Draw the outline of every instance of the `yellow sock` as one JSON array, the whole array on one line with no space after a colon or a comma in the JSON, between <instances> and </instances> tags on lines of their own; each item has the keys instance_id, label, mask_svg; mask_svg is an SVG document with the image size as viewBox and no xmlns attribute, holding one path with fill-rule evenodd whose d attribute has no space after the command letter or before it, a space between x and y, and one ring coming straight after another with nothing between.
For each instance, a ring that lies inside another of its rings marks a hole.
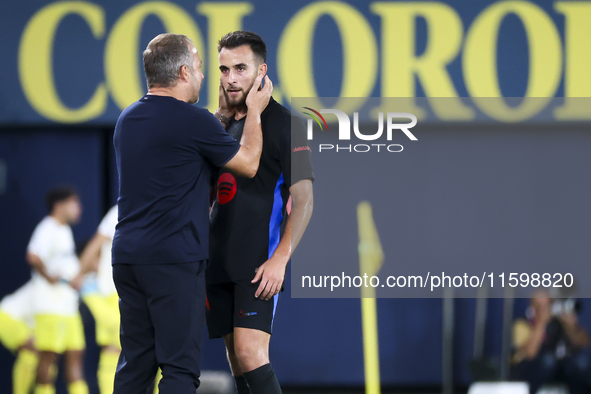
<instances>
[{"instance_id":1,"label":"yellow sock","mask_svg":"<svg viewBox=\"0 0 591 394\"><path fill-rule=\"evenodd\" d=\"M13 394L29 394L34 384L36 376L36 372L38 361L38 357L36 353L27 349L22 349L18 354L13 367Z\"/></svg>"},{"instance_id":2,"label":"yellow sock","mask_svg":"<svg viewBox=\"0 0 591 394\"><path fill-rule=\"evenodd\" d=\"M35 388L34 394L55 394L55 388L53 384L37 384Z\"/></svg>"},{"instance_id":3,"label":"yellow sock","mask_svg":"<svg viewBox=\"0 0 591 394\"><path fill-rule=\"evenodd\" d=\"M162 378L162 372L160 368L159 368L156 375L154 389L154 394L158 394L159 393L158 386L159 383Z\"/></svg>"},{"instance_id":4,"label":"yellow sock","mask_svg":"<svg viewBox=\"0 0 591 394\"><path fill-rule=\"evenodd\" d=\"M83 380L78 380L68 384L68 393L71 394L88 394L88 387L85 381Z\"/></svg>"},{"instance_id":5,"label":"yellow sock","mask_svg":"<svg viewBox=\"0 0 591 394\"><path fill-rule=\"evenodd\" d=\"M103 350L101 353L99 363L97 374L97 378L100 391L101 394L112 394L114 385L114 377L116 370L119 357L119 353L117 352L107 350Z\"/></svg>"}]
</instances>

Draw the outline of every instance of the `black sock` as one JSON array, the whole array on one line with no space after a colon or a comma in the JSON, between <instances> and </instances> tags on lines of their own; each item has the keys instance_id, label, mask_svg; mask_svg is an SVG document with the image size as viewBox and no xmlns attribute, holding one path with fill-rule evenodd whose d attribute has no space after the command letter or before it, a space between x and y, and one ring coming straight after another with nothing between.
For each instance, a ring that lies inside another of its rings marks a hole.
<instances>
[{"instance_id":1,"label":"black sock","mask_svg":"<svg viewBox=\"0 0 591 394\"><path fill-rule=\"evenodd\" d=\"M252 371L244 373L243 375L249 387L252 394L281 394L281 389L273 368L271 364L268 363Z\"/></svg>"},{"instance_id":2,"label":"black sock","mask_svg":"<svg viewBox=\"0 0 591 394\"><path fill-rule=\"evenodd\" d=\"M234 376L236 388L238 394L250 394L250 390L245 379L243 375L239 376Z\"/></svg>"}]
</instances>

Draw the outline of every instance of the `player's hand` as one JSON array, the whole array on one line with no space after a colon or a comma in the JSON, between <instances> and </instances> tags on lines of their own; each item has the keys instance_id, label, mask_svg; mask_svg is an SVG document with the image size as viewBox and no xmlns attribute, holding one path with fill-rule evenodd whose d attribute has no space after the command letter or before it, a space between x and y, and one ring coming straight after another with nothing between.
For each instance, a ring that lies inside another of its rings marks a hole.
<instances>
[{"instance_id":1,"label":"player's hand","mask_svg":"<svg viewBox=\"0 0 591 394\"><path fill-rule=\"evenodd\" d=\"M53 285L59 282L60 280L60 278L56 276L49 275L48 274L46 278L45 278L49 283Z\"/></svg>"},{"instance_id":2,"label":"player's hand","mask_svg":"<svg viewBox=\"0 0 591 394\"><path fill-rule=\"evenodd\" d=\"M559 316L559 321L560 319L561 323L568 327L576 327L578 323L578 319L576 314L572 312L566 312L568 313L564 313Z\"/></svg>"},{"instance_id":3,"label":"player's hand","mask_svg":"<svg viewBox=\"0 0 591 394\"><path fill-rule=\"evenodd\" d=\"M271 80L266 76L264 76L265 82L264 87L260 88L261 87L262 77L257 77L246 99L246 104L249 111L252 110L256 111L259 115L265 109L268 104L273 90L273 86Z\"/></svg>"},{"instance_id":4,"label":"player's hand","mask_svg":"<svg viewBox=\"0 0 591 394\"><path fill-rule=\"evenodd\" d=\"M220 81L219 88L219 105L217 110L215 111L217 112L224 116L228 118L231 118L234 114L235 110L232 108L230 108L227 102L227 94L224 89L221 82Z\"/></svg>"},{"instance_id":5,"label":"player's hand","mask_svg":"<svg viewBox=\"0 0 591 394\"><path fill-rule=\"evenodd\" d=\"M535 310L534 318L535 318L536 325L544 326L544 327L549 323L552 318L552 314L550 308L539 308Z\"/></svg>"},{"instance_id":6,"label":"player's hand","mask_svg":"<svg viewBox=\"0 0 591 394\"><path fill-rule=\"evenodd\" d=\"M284 279L286 268L286 263L280 258L273 256L259 267L255 276L251 283L257 283L260 279L260 283L255 293L255 297L265 300L268 300L280 292Z\"/></svg>"},{"instance_id":7,"label":"player's hand","mask_svg":"<svg viewBox=\"0 0 591 394\"><path fill-rule=\"evenodd\" d=\"M80 291L81 288L83 283L84 277L84 275L77 275L77 276L72 279L72 280L68 282L71 287L77 291Z\"/></svg>"}]
</instances>

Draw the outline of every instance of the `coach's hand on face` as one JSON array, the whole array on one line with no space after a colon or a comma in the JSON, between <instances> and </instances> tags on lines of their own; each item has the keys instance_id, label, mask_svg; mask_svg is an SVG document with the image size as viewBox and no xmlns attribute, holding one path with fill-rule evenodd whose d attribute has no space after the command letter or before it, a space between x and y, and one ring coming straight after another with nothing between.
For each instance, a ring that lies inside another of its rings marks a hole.
<instances>
[{"instance_id":1,"label":"coach's hand on face","mask_svg":"<svg viewBox=\"0 0 591 394\"><path fill-rule=\"evenodd\" d=\"M219 91L219 106L217 112L224 116L230 119L233 115L234 117L235 109L236 108L231 108L228 104L227 92L224 89L220 80Z\"/></svg>"},{"instance_id":2,"label":"coach's hand on face","mask_svg":"<svg viewBox=\"0 0 591 394\"><path fill-rule=\"evenodd\" d=\"M260 298L267 301L280 292L283 284L286 268L287 261L276 253L273 256L259 267L254 278L250 283L257 283L260 279L260 283L255 293L255 297Z\"/></svg>"},{"instance_id":3,"label":"coach's hand on face","mask_svg":"<svg viewBox=\"0 0 591 394\"><path fill-rule=\"evenodd\" d=\"M261 88L262 75L259 75L255 80L253 85L250 91L247 96L246 100L246 104L249 111L254 111L259 114L265 109L268 104L273 90L273 86L271 81L268 76L264 76L265 83L263 87Z\"/></svg>"}]
</instances>

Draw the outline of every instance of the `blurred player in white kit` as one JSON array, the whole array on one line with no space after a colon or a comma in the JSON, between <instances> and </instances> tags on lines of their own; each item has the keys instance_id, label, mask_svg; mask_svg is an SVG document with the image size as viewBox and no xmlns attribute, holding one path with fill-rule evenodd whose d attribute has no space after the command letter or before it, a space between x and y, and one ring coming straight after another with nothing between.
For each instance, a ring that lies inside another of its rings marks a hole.
<instances>
[{"instance_id":1,"label":"blurred player in white kit","mask_svg":"<svg viewBox=\"0 0 591 394\"><path fill-rule=\"evenodd\" d=\"M84 331L79 310L78 293L69 282L76 277L80 269L80 264L76 255L74 239L70 225L78 222L81 216L82 208L77 192L71 187L57 187L50 190L45 197L49 214L35 228L27 249L26 259L33 269L32 277L33 307L35 315L35 345L39 353L35 394L54 394L55 367L60 355L65 355L65 376L69 394L88 394L88 388L84 378L82 362L85 345Z\"/></svg>"},{"instance_id":2,"label":"blurred player in white kit","mask_svg":"<svg viewBox=\"0 0 591 394\"><path fill-rule=\"evenodd\" d=\"M37 351L34 345L33 329L34 325L33 302L33 288L32 281L30 280L13 293L5 296L0 302L0 343L14 354L16 358L13 366L12 377L13 394L29 394L33 386L35 380L38 361Z\"/></svg>"}]
</instances>

